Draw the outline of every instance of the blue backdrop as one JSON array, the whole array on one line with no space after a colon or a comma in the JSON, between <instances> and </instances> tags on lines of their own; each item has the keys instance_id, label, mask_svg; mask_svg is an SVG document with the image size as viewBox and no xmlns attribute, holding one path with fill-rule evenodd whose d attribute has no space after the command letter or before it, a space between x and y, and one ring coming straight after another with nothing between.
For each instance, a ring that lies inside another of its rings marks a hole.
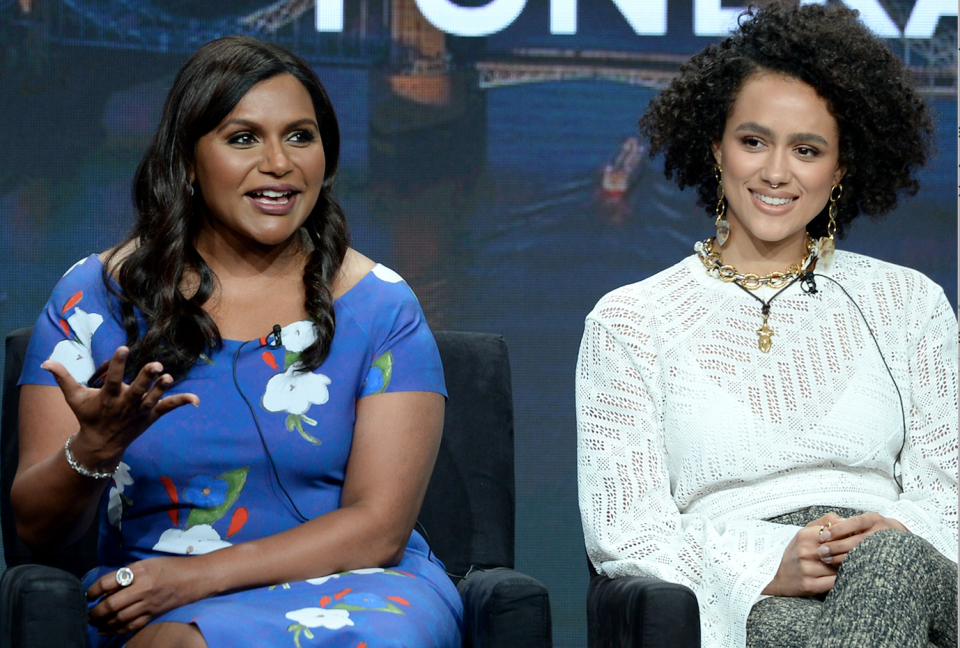
<instances>
[{"instance_id":1,"label":"blue backdrop","mask_svg":"<svg viewBox=\"0 0 960 648\"><path fill-rule=\"evenodd\" d=\"M354 248L402 273L417 293L434 329L491 331L505 336L512 355L517 422L517 563L551 589L555 646L585 645L584 599L587 577L576 495L573 371L584 316L602 294L620 285L642 279L691 253L694 241L710 234L712 220L661 175L658 163L644 160L629 178L624 194L603 190L603 168L618 152L658 87L685 58L716 38L695 35L694 0L647 4L667 9L666 35L638 35L612 0L554 4L576 8L576 34L551 34L548 0L529 0L506 28L484 37L451 36L434 29L415 12L414 0L347 0L340 31L318 33L313 3L296 0L271 6L267 0L207 3L190 0L0 0L0 117L6 149L0 161L0 331L31 325L55 281L76 259L111 246L131 223L130 176L156 121L172 77L193 48L213 37L244 31L287 44L313 63L339 111L344 145L338 193L353 231ZM890 46L919 68L937 123L938 155L921 174L922 192L881 223L858 222L841 246L920 269L940 283L956 306L957 276L956 148L956 18L941 17L932 39L891 39ZM907 24L913 2L886 2L899 29Z\"/></svg>"}]
</instances>

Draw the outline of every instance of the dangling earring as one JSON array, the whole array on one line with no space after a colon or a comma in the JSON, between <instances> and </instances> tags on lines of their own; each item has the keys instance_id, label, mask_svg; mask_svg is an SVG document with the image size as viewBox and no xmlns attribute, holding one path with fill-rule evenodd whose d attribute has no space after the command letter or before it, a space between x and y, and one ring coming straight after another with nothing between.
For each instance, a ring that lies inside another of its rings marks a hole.
<instances>
[{"instance_id":1,"label":"dangling earring","mask_svg":"<svg viewBox=\"0 0 960 648\"><path fill-rule=\"evenodd\" d=\"M716 232L716 241L718 245L722 247L728 239L730 231L729 222L724 218L725 212L725 197L721 179L722 169L721 165L717 163L714 168L715 176L718 184L717 191L718 202L716 208L716 218L715 222Z\"/></svg>"},{"instance_id":2,"label":"dangling earring","mask_svg":"<svg viewBox=\"0 0 960 648\"><path fill-rule=\"evenodd\" d=\"M188 182L187 185L187 191L190 196L194 196L195 191L192 183Z\"/></svg>"},{"instance_id":3,"label":"dangling earring","mask_svg":"<svg viewBox=\"0 0 960 648\"><path fill-rule=\"evenodd\" d=\"M835 221L837 209L837 202L842 194L842 185L838 183L831 188L828 213L829 219L827 227L827 236L819 238L819 257L820 261L823 265L823 269L829 268L832 262L835 250L834 236L836 229L836 225Z\"/></svg>"}]
</instances>

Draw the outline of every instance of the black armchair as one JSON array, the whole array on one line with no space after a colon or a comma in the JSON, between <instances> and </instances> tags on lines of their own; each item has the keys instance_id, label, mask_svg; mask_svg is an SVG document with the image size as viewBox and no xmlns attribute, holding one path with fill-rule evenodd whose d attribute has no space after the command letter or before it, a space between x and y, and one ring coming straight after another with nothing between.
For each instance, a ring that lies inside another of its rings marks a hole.
<instances>
[{"instance_id":1,"label":"black armchair","mask_svg":"<svg viewBox=\"0 0 960 648\"><path fill-rule=\"evenodd\" d=\"M698 603L694 592L686 586L650 577L625 577L613 579L598 573L588 559L590 575L587 598L588 648L700 648L700 632Z\"/></svg>"},{"instance_id":2,"label":"black armchair","mask_svg":"<svg viewBox=\"0 0 960 648\"><path fill-rule=\"evenodd\" d=\"M552 642L549 597L543 584L514 570L514 512L513 409L509 359L503 338L487 334L440 332L436 336L445 371L449 395L441 447L419 520L434 551L445 563L462 596L465 609L464 647L551 648ZM86 606L78 577L96 564L96 524L80 541L52 555L34 556L17 535L10 507L10 490L18 459L18 380L31 329L20 329L7 336L0 452L0 518L7 569L0 584L0 647L72 648L85 646Z\"/></svg>"}]
</instances>

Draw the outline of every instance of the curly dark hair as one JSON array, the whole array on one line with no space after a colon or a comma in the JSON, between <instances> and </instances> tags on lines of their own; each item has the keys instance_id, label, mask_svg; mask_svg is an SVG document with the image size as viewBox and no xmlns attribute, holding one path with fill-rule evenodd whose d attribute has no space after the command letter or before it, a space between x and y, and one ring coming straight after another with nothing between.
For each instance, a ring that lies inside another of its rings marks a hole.
<instances>
[{"instance_id":1,"label":"curly dark hair","mask_svg":"<svg viewBox=\"0 0 960 648\"><path fill-rule=\"evenodd\" d=\"M330 284L341 267L350 238L343 213L332 194L340 148L339 128L333 107L318 77L306 62L280 46L237 35L209 42L193 54L178 74L167 97L159 125L134 175L133 190L138 220L126 239L111 252L104 264L103 281L119 301L122 321L130 350L127 371L129 378L149 362L160 361L166 371L179 380L194 366L200 356L223 344L216 324L203 307L214 291L216 278L193 244L205 216L201 191L192 192L188 174L194 162L196 142L215 128L256 83L288 73L304 84L314 106L325 159L324 179L317 203L300 230L310 244L303 276L306 311L314 324L318 339L301 354L301 370L315 370L328 355L335 328L335 315ZM188 299L180 290L187 271L199 277L199 288ZM120 260L119 250L133 250Z\"/></svg>"},{"instance_id":2,"label":"curly dark hair","mask_svg":"<svg viewBox=\"0 0 960 648\"><path fill-rule=\"evenodd\" d=\"M716 204L716 182L711 144L722 137L728 115L745 81L757 72L768 71L799 79L811 86L825 101L840 130L839 163L846 168L836 221L838 237L843 237L852 221L862 212L876 218L896 208L900 192L913 196L920 187L915 175L931 153L933 126L925 104L914 87L911 74L902 61L859 21L858 12L838 4L801 6L793 2L774 2L759 9L752 8L740 16L740 26L730 37L701 51L681 67L680 74L650 105L640 121L640 132L651 140L650 157L664 152L664 173L681 187L696 186L699 204L712 214ZM813 237L824 236L828 220L826 207L806 228Z\"/></svg>"}]
</instances>

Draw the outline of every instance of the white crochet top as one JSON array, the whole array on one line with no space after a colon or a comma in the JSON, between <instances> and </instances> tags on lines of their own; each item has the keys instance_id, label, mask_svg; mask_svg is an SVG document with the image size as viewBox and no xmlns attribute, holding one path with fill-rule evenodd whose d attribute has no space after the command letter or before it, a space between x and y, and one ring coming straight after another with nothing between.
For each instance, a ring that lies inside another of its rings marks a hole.
<instances>
[{"instance_id":1,"label":"white crochet top","mask_svg":"<svg viewBox=\"0 0 960 648\"><path fill-rule=\"evenodd\" d=\"M900 400L866 323L838 285L818 277L816 295L805 294L797 282L772 301L768 323L775 333L769 353L760 352L756 331L762 324L760 304L737 286L709 276L696 255L644 281L617 289L603 297L587 318L576 373L579 498L587 551L596 569L611 577L645 574L692 587L699 601L703 647L739 648L745 645L747 615L775 574L786 546L800 528L762 521L810 505L831 505L873 511L898 520L956 562L958 545L958 490L957 319L940 287L916 271L838 249L830 271L816 271L837 280L856 301L873 330L902 396L908 431L897 475L902 471L903 494L894 479L894 463L904 439ZM764 286L756 294L767 300L775 291Z\"/></svg>"}]
</instances>

